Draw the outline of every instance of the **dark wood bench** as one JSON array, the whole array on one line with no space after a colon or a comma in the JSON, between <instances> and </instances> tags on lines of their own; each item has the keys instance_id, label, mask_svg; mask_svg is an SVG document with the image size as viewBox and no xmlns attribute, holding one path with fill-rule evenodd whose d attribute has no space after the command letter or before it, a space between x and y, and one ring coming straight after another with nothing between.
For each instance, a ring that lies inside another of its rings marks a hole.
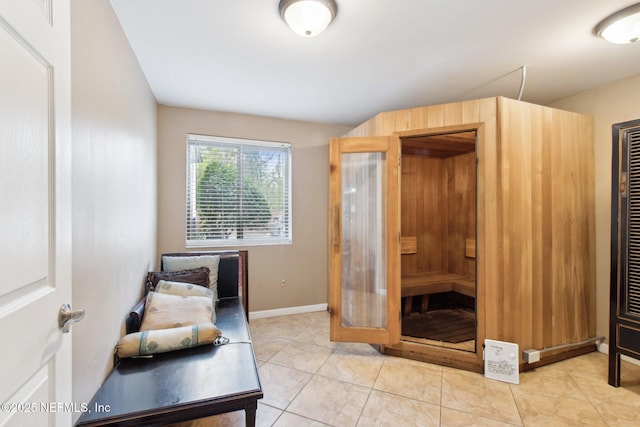
<instances>
[{"instance_id":1,"label":"dark wood bench","mask_svg":"<svg viewBox=\"0 0 640 427\"><path fill-rule=\"evenodd\" d=\"M230 342L223 345L208 345L154 355L150 358L130 358L119 360L89 404L88 411L81 415L75 426L149 426L164 425L239 410L245 410L247 426L254 426L258 401L263 395L249 331L245 308L237 287L222 283L218 288L220 299L216 306L216 324ZM228 258L220 264L219 282L228 273L237 278L241 289L246 293L246 251L236 255L235 263ZM235 272L228 272L228 268L236 268ZM229 291L236 294L229 296Z\"/></svg>"}]
</instances>

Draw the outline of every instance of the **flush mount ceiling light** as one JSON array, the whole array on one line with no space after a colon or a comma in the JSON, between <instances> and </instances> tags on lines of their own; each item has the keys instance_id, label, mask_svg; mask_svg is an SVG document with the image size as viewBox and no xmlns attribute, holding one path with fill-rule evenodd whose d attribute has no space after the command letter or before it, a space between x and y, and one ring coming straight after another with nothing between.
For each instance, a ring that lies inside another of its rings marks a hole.
<instances>
[{"instance_id":1,"label":"flush mount ceiling light","mask_svg":"<svg viewBox=\"0 0 640 427\"><path fill-rule=\"evenodd\" d=\"M281 0L279 4L279 10L281 15L284 20L294 32L304 37L313 37L318 35L323 32L336 16L337 10L337 3L333 0Z\"/></svg>"},{"instance_id":2,"label":"flush mount ceiling light","mask_svg":"<svg viewBox=\"0 0 640 427\"><path fill-rule=\"evenodd\" d=\"M620 44L634 43L640 39L640 3L637 3L615 13L606 18L597 25L594 29L594 33L598 36L603 38L611 43Z\"/></svg>"}]
</instances>

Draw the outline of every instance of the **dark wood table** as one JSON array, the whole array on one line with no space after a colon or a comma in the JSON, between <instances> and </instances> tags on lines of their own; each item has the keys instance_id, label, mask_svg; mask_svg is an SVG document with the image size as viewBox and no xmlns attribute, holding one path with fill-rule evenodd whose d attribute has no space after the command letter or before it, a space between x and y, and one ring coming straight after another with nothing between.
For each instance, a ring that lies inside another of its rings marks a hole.
<instances>
[{"instance_id":1,"label":"dark wood table","mask_svg":"<svg viewBox=\"0 0 640 427\"><path fill-rule=\"evenodd\" d=\"M245 410L247 426L254 426L258 400L263 396L246 319L240 298L221 299L216 308L217 326L230 341L227 345L216 346L210 345L155 355L151 358L128 358L118 362L88 406L89 411L82 414L75 426L156 426L239 410Z\"/></svg>"}]
</instances>

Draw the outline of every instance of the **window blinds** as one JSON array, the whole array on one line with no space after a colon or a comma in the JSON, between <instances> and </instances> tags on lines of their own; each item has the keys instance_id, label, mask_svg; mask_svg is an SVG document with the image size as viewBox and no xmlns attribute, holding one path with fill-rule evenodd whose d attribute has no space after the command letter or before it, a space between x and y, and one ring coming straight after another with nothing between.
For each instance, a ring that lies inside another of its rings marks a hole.
<instances>
[{"instance_id":1,"label":"window blinds","mask_svg":"<svg viewBox=\"0 0 640 427\"><path fill-rule=\"evenodd\" d=\"M291 147L289 143L272 142L193 135L187 135L187 180L186 226L187 246L231 246L291 243Z\"/></svg>"}]
</instances>

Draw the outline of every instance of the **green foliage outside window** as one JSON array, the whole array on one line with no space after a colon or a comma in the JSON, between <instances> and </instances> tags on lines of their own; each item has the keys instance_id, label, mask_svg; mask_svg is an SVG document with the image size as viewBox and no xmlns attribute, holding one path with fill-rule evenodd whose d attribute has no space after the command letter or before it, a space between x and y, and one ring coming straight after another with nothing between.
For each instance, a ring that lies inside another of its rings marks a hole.
<instances>
[{"instance_id":1,"label":"green foliage outside window","mask_svg":"<svg viewBox=\"0 0 640 427\"><path fill-rule=\"evenodd\" d=\"M235 167L213 158L207 165L197 184L197 193L196 202L201 229L205 230L202 237L206 239L227 239L233 231L237 229L240 239L244 229L254 229L265 227L271 219L271 214L269 206L265 197L253 183L249 182L238 183L238 173ZM210 203L211 198L220 202L214 204Z\"/></svg>"}]
</instances>

